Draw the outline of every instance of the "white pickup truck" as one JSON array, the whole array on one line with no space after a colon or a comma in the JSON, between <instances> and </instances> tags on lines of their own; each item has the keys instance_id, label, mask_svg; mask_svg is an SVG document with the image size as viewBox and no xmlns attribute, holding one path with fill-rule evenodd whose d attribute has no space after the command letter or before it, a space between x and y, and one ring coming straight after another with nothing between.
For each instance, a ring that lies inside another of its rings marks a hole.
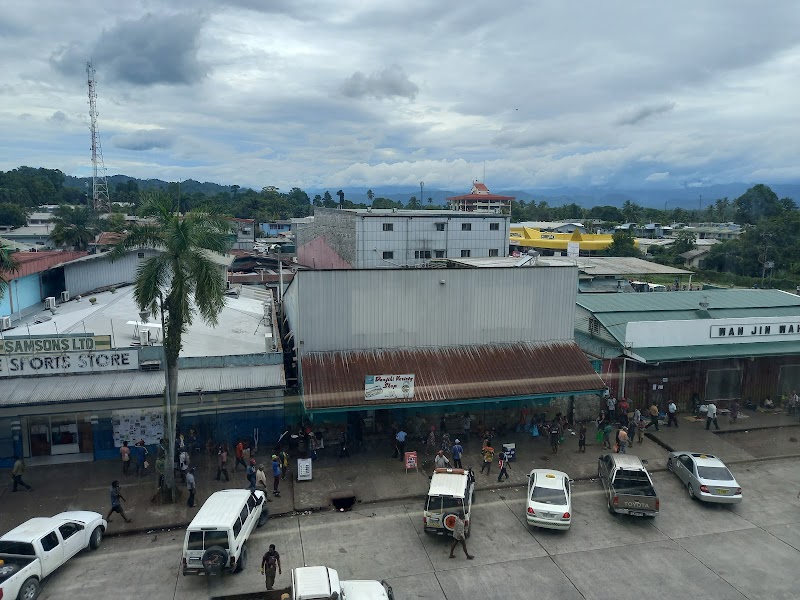
<instances>
[{"instance_id":1,"label":"white pickup truck","mask_svg":"<svg viewBox=\"0 0 800 600\"><path fill-rule=\"evenodd\" d=\"M39 594L41 581L86 547L98 549L108 524L99 513L87 511L72 511L61 513L52 517L31 519L0 537L0 600L34 600Z\"/></svg>"},{"instance_id":2,"label":"white pickup truck","mask_svg":"<svg viewBox=\"0 0 800 600\"><path fill-rule=\"evenodd\" d=\"M363 580L341 581L336 570L321 566L293 568L291 578L291 588L272 590L245 595L237 596L237 599L252 598L252 600L278 600L287 592L292 600L394 600L392 589L385 581Z\"/></svg>"}]
</instances>

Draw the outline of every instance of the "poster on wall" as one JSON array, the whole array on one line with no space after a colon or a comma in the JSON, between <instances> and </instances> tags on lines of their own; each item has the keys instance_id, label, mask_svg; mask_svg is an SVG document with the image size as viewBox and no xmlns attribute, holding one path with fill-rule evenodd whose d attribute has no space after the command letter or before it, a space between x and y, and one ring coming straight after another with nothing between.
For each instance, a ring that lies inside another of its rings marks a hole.
<instances>
[{"instance_id":1,"label":"poster on wall","mask_svg":"<svg viewBox=\"0 0 800 600\"><path fill-rule=\"evenodd\" d=\"M124 441L128 441L130 447L142 438L147 445L158 444L164 436L164 419L163 408L145 408L128 410L112 411L112 419L113 435L115 447L121 447Z\"/></svg>"},{"instance_id":2,"label":"poster on wall","mask_svg":"<svg viewBox=\"0 0 800 600\"><path fill-rule=\"evenodd\" d=\"M415 374L393 374L391 375L369 375L365 377L365 400L398 399L409 399L414 397L414 388Z\"/></svg>"}]
</instances>

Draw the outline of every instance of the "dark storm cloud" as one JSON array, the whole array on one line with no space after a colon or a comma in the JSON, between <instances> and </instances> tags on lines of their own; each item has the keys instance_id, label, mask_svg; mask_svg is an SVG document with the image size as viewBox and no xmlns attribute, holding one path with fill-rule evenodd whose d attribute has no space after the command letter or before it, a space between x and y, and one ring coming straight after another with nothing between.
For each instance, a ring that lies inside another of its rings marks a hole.
<instances>
[{"instance_id":1,"label":"dark storm cloud","mask_svg":"<svg viewBox=\"0 0 800 600\"><path fill-rule=\"evenodd\" d=\"M635 125L653 116L669 112L675 108L676 102L668 102L659 104L642 106L624 115L615 122L620 125Z\"/></svg>"},{"instance_id":2,"label":"dark storm cloud","mask_svg":"<svg viewBox=\"0 0 800 600\"><path fill-rule=\"evenodd\" d=\"M162 129L153 129L149 130L139 130L131 133L116 135L111 138L112 145L117 148L138 151L144 151L156 149L164 149L173 146L174 142L174 135L166 130Z\"/></svg>"},{"instance_id":3,"label":"dark storm cloud","mask_svg":"<svg viewBox=\"0 0 800 600\"><path fill-rule=\"evenodd\" d=\"M361 71L356 72L344 82L341 89L345 96L353 98L372 97L379 99L401 97L413 100L416 96L419 90L418 86L410 80L404 71L399 65L393 64L379 72L368 75L364 75Z\"/></svg>"},{"instance_id":4,"label":"dark storm cloud","mask_svg":"<svg viewBox=\"0 0 800 600\"><path fill-rule=\"evenodd\" d=\"M147 14L138 20L121 21L110 29L104 30L97 41L88 46L75 42L63 47L51 57L51 63L63 73L71 75L84 68L86 60L92 59L96 67L102 66L106 78L137 85L147 86L156 84L179 85L193 84L204 78L207 73L207 66L198 59L199 35L205 21L201 16L188 14L162 15Z\"/></svg>"}]
</instances>

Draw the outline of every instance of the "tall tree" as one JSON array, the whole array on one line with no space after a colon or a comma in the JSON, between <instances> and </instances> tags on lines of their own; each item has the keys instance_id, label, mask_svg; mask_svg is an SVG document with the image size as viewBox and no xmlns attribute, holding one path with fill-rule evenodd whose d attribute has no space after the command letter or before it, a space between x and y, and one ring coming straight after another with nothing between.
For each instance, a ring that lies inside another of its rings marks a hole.
<instances>
[{"instance_id":1,"label":"tall tree","mask_svg":"<svg viewBox=\"0 0 800 600\"><path fill-rule=\"evenodd\" d=\"M11 277L17 271L18 266L14 257L10 249L2 247L0 247L0 300L4 295Z\"/></svg>"},{"instance_id":2,"label":"tall tree","mask_svg":"<svg viewBox=\"0 0 800 600\"><path fill-rule=\"evenodd\" d=\"M151 218L151 222L134 225L126 238L111 251L111 260L122 258L129 250L147 248L161 251L156 255L141 262L137 270L134 285L134 299L140 310L149 310L155 315L160 314L164 325L163 338L166 376L167 434L168 444L165 470L165 497L174 501L176 492L172 455L175 447L178 381L178 359L182 346L182 338L197 311L207 325L216 326L218 316L224 306L225 279L221 271L210 257L209 253L226 253L230 244L231 223L223 217L203 212L188 212L182 215L178 210L177 200L160 191L147 194L142 213Z\"/></svg>"},{"instance_id":3,"label":"tall tree","mask_svg":"<svg viewBox=\"0 0 800 600\"><path fill-rule=\"evenodd\" d=\"M339 206L342 207L344 206L345 198L345 193L341 189L336 192L336 193L339 198Z\"/></svg>"},{"instance_id":4,"label":"tall tree","mask_svg":"<svg viewBox=\"0 0 800 600\"><path fill-rule=\"evenodd\" d=\"M419 209L421 205L420 206L420 201L418 200L416 196L411 196L406 208L411 209Z\"/></svg>"},{"instance_id":5,"label":"tall tree","mask_svg":"<svg viewBox=\"0 0 800 600\"><path fill-rule=\"evenodd\" d=\"M8 203L0 203L0 225L5 226L9 226L13 228L24 226L27 222L27 214L24 208L16 204Z\"/></svg>"},{"instance_id":6,"label":"tall tree","mask_svg":"<svg viewBox=\"0 0 800 600\"><path fill-rule=\"evenodd\" d=\"M370 189L369 189L366 194L370 203L372 202L375 196L373 191Z\"/></svg>"},{"instance_id":7,"label":"tall tree","mask_svg":"<svg viewBox=\"0 0 800 600\"><path fill-rule=\"evenodd\" d=\"M622 215L626 222L636 222L638 219L641 212L641 207L635 203L630 201L631 200L626 200L623 204L622 211Z\"/></svg>"},{"instance_id":8,"label":"tall tree","mask_svg":"<svg viewBox=\"0 0 800 600\"><path fill-rule=\"evenodd\" d=\"M635 241L633 236L629 231L620 229L615 231L612 237L612 242L605 252L605 256L626 257L636 257L641 256L641 252L635 247Z\"/></svg>"},{"instance_id":9,"label":"tall tree","mask_svg":"<svg viewBox=\"0 0 800 600\"><path fill-rule=\"evenodd\" d=\"M70 247L76 250L86 250L89 243L93 242L98 232L95 213L86 207L78 207L74 208L63 204L54 212L54 226L50 237L56 245Z\"/></svg>"}]
</instances>

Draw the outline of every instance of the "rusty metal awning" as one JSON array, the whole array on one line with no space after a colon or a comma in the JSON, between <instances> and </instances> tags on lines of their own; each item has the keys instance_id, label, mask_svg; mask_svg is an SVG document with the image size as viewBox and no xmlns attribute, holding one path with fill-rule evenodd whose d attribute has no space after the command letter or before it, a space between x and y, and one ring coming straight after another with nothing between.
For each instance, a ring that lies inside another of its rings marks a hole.
<instances>
[{"instance_id":1,"label":"rusty metal awning","mask_svg":"<svg viewBox=\"0 0 800 600\"><path fill-rule=\"evenodd\" d=\"M578 346L571 342L536 344L532 343L409 349L309 353L301 358L303 399L306 410L361 408L365 409L389 405L416 405L481 400L585 394L603 390L605 385ZM413 399L365 399L365 376L385 374L415 374Z\"/></svg>"}]
</instances>

